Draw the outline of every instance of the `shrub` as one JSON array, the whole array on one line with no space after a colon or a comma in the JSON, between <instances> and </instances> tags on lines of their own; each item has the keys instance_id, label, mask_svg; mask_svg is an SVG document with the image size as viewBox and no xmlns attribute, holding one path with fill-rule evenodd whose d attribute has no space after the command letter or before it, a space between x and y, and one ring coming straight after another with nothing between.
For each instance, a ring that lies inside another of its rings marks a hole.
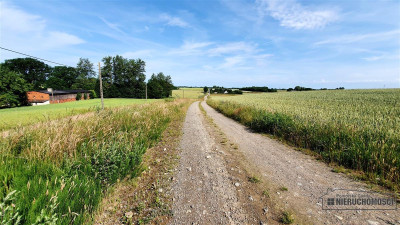
<instances>
[{"instance_id":1,"label":"shrub","mask_svg":"<svg viewBox=\"0 0 400 225\"><path fill-rule=\"evenodd\" d=\"M81 93L78 92L76 96L76 100L78 101L81 100L82 96Z\"/></svg>"},{"instance_id":2,"label":"shrub","mask_svg":"<svg viewBox=\"0 0 400 225\"><path fill-rule=\"evenodd\" d=\"M89 95L90 99L93 99L98 97L96 92L94 91L96 90L89 90Z\"/></svg>"}]
</instances>

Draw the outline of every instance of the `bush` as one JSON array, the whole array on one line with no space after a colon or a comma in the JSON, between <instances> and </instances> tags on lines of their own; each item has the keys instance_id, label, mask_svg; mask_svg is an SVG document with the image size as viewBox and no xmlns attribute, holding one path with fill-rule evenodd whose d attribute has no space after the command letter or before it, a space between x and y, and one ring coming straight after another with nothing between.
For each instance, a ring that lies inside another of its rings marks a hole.
<instances>
[{"instance_id":1,"label":"bush","mask_svg":"<svg viewBox=\"0 0 400 225\"><path fill-rule=\"evenodd\" d=\"M77 93L76 98L77 101L81 100L82 96L81 93Z\"/></svg>"},{"instance_id":2,"label":"bush","mask_svg":"<svg viewBox=\"0 0 400 225\"><path fill-rule=\"evenodd\" d=\"M88 93L84 93L83 98L84 96L84 100L87 100L88 98L89 93L88 95Z\"/></svg>"},{"instance_id":3,"label":"bush","mask_svg":"<svg viewBox=\"0 0 400 225\"><path fill-rule=\"evenodd\" d=\"M89 90L89 95L90 99L93 99L98 97L96 92L94 91L96 90Z\"/></svg>"}]
</instances>

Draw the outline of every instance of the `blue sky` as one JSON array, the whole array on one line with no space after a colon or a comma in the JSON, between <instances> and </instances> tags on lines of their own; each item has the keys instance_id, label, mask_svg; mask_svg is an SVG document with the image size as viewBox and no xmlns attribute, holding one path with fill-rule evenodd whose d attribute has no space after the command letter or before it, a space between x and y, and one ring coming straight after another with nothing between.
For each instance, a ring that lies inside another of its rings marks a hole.
<instances>
[{"instance_id":1,"label":"blue sky","mask_svg":"<svg viewBox=\"0 0 400 225\"><path fill-rule=\"evenodd\" d=\"M283 0L189 0L103 1L32 0L16 1L0 1L0 46L69 65L75 66L80 57L88 58L96 65L105 56L118 54L128 58L142 58L146 63L146 73L148 77L153 73L162 72L171 76L175 85L191 85L195 86L220 85L231 87L248 86L266 86L278 88L286 88L298 85L316 88L333 88L341 86L348 88L400 88L400 1L358 0L317 1ZM0 50L0 61L21 56Z\"/></svg>"}]
</instances>

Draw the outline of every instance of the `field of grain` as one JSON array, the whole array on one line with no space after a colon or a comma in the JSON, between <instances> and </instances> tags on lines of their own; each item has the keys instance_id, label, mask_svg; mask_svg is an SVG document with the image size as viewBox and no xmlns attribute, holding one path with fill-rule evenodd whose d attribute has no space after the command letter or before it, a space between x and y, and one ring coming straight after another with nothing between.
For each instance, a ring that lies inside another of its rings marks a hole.
<instances>
[{"instance_id":1,"label":"field of grain","mask_svg":"<svg viewBox=\"0 0 400 225\"><path fill-rule=\"evenodd\" d=\"M172 97L177 98L183 98L196 99L204 97L203 88L180 88L180 89L172 91Z\"/></svg>"},{"instance_id":2,"label":"field of grain","mask_svg":"<svg viewBox=\"0 0 400 225\"><path fill-rule=\"evenodd\" d=\"M162 133L172 119L181 118L184 114L187 101L181 101L158 102L146 104L139 104L122 107L108 108L103 111L95 111L83 118L74 120L58 120L40 123L36 125L12 130L7 137L0 137L0 224L90 224L92 214L96 209L105 191L118 180L128 176L136 176L141 170L140 165L143 153L158 141Z\"/></svg>"},{"instance_id":3,"label":"field of grain","mask_svg":"<svg viewBox=\"0 0 400 225\"><path fill-rule=\"evenodd\" d=\"M25 126L30 124L34 124L38 122L51 120L80 114L92 111L95 111L101 107L100 99L94 99L90 100L69 102L60 104L52 104L40 106L32 106L4 109L0 109L0 131L14 128L20 126ZM128 99L116 98L114 99L104 99L104 104L106 108L111 108L121 106L146 103L145 99ZM147 102L159 101L160 100L150 99Z\"/></svg>"},{"instance_id":4,"label":"field of grain","mask_svg":"<svg viewBox=\"0 0 400 225\"><path fill-rule=\"evenodd\" d=\"M257 131L273 134L280 138L284 139L297 146L315 151L327 161L337 163L345 167L365 172L366 179L377 181L386 186L396 189L400 181L400 121L400 89L382 89L380 90L343 90L296 92L284 92L240 95L231 97L217 96L212 97L208 102L214 108L228 116L235 119Z\"/></svg>"}]
</instances>

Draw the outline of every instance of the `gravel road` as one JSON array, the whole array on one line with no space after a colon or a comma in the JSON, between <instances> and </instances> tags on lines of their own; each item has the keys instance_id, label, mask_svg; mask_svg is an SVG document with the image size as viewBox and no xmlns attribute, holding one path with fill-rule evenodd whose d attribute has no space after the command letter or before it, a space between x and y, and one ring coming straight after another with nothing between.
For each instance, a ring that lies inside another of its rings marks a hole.
<instances>
[{"instance_id":1,"label":"gravel road","mask_svg":"<svg viewBox=\"0 0 400 225\"><path fill-rule=\"evenodd\" d=\"M314 158L263 135L251 132L247 128L215 111L203 101L202 106L208 114L231 141L239 146L238 150L242 152L252 169L259 173L263 181L275 187L273 195L273 199L284 208L291 209L303 223L312 224L400 224L400 210L371 211L361 210L340 211L336 210L323 210L319 198L326 193L328 188L338 188L354 190L368 190L365 184L353 180L342 174L332 172L332 168ZM192 117L200 117L197 108L193 106L189 111L187 125L185 130L188 134L183 141L183 145L191 146L191 139L196 141L196 148L202 150L195 153L190 151L182 155L182 159L188 158L195 162L195 165L185 165L180 169L186 174L185 179L189 180L206 172L210 175L210 164L217 162L204 160L210 147L209 136L201 131L200 119ZM203 201L220 201L221 207L215 210L216 214L229 209L224 204L230 197L234 197L234 192L227 187L228 196L217 194L224 191L220 189L214 192L215 197L207 199L202 199L196 187L187 186L188 190L182 189L182 193L187 193L179 197L177 204L181 204L187 201L198 202L200 208ZM224 173L215 172L211 175L223 185L224 179ZM192 172L184 171L185 167L192 167ZM191 217L196 221L198 217ZM197 168L202 170L197 172ZM283 191L282 187L286 187Z\"/></svg>"},{"instance_id":2,"label":"gravel road","mask_svg":"<svg viewBox=\"0 0 400 225\"><path fill-rule=\"evenodd\" d=\"M246 214L236 193L236 189L231 180L222 156L217 151L217 145L214 140L207 131L204 118L196 101L189 107L183 127L183 133L182 140L180 144L180 163L177 169L171 191L174 193L173 205L172 209L173 213L172 224L246 224Z\"/></svg>"}]
</instances>

